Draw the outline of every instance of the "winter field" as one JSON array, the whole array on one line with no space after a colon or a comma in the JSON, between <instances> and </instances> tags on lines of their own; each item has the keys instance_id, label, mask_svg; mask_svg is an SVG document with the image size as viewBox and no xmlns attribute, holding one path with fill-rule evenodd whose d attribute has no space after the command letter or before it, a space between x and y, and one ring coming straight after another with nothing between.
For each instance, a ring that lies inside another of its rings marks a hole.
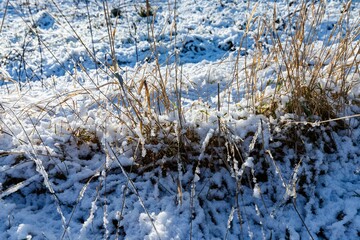
<instances>
[{"instance_id":1,"label":"winter field","mask_svg":"<svg viewBox=\"0 0 360 240\"><path fill-rule=\"evenodd\" d=\"M0 190L0 239L271 239L360 239L360 1L317 1L283 0L277 1L201 0L0 0Z\"/></svg>"}]
</instances>

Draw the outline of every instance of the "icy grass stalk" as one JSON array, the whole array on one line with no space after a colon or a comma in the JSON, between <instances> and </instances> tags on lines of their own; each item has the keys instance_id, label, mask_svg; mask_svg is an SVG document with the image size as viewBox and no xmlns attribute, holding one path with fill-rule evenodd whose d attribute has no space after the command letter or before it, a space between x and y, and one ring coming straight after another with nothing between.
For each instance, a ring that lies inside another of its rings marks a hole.
<instances>
[{"instance_id":1,"label":"icy grass stalk","mask_svg":"<svg viewBox=\"0 0 360 240\"><path fill-rule=\"evenodd\" d=\"M7 189L1 192L0 196L0 200L1 199L12 194L21 189L27 186L33 182L38 180L39 178L39 176L37 175L33 176L32 177L20 182L20 183L13 185L15 186L10 187Z\"/></svg>"},{"instance_id":2,"label":"icy grass stalk","mask_svg":"<svg viewBox=\"0 0 360 240\"><path fill-rule=\"evenodd\" d=\"M82 188L80 191L77 199L70 216L66 225L66 229L65 229L61 239L63 239L65 236L66 230L69 226L76 209L79 203L80 203L84 196L86 190L93 178L98 176L100 175L100 171L98 170L87 182ZM90 211L90 215L83 225L80 231L80 234L78 239L83 239L85 231L86 228L89 223L85 224L87 221L92 222L93 216L94 216L94 212ZM96 210L97 209L93 210L96 211ZM92 206L93 208L93 205ZM96 208L96 205L95 206Z\"/></svg>"},{"instance_id":3,"label":"icy grass stalk","mask_svg":"<svg viewBox=\"0 0 360 240\"><path fill-rule=\"evenodd\" d=\"M293 198L296 198L297 196L296 189L296 185L299 179L298 174L300 168L302 163L302 159L300 159L299 163L296 165L294 171L293 169L292 177L289 189L287 190L290 192L286 193Z\"/></svg>"},{"instance_id":4,"label":"icy grass stalk","mask_svg":"<svg viewBox=\"0 0 360 240\"><path fill-rule=\"evenodd\" d=\"M267 153L266 157L267 155L270 159L273 165L275 170L275 173L277 176L278 174L282 183L282 186L286 188L286 189L288 193L288 187L282 175L281 171L273 157L271 152L270 150L266 150L266 155Z\"/></svg>"},{"instance_id":5,"label":"icy grass stalk","mask_svg":"<svg viewBox=\"0 0 360 240\"><path fill-rule=\"evenodd\" d=\"M141 156L144 157L146 156L145 142L145 138L142 133L142 124L138 124L138 128L137 126L134 130L137 135L139 138L139 142L141 145Z\"/></svg>"},{"instance_id":6,"label":"icy grass stalk","mask_svg":"<svg viewBox=\"0 0 360 240\"><path fill-rule=\"evenodd\" d=\"M225 235L224 239L227 239L228 234L230 229L231 229L231 224L233 220L234 213L236 209L235 207L232 207L230 213L228 217L227 226L226 234Z\"/></svg>"},{"instance_id":7,"label":"icy grass stalk","mask_svg":"<svg viewBox=\"0 0 360 240\"><path fill-rule=\"evenodd\" d=\"M44 184L49 191L53 197L55 202L57 211L59 214L62 222L62 226L64 230L64 232L68 233L66 227L66 219L61 209L59 199L58 199L54 190L49 180L48 174L46 171L44 166L42 162L38 157L36 153L36 151L32 142L29 135L25 129L24 126L21 121L12 109L8 109L13 115L17 122L20 126L28 141L28 143L31 147L31 151L28 150L26 151L29 158L35 163L36 167L36 171L42 176L44 180ZM36 130L35 124L34 126L35 130Z\"/></svg>"},{"instance_id":8,"label":"icy grass stalk","mask_svg":"<svg viewBox=\"0 0 360 240\"><path fill-rule=\"evenodd\" d=\"M1 34L2 30L5 19L7 12L7 10L9 3L10 0L7 0L6 3L4 11L4 13L1 23L0 28L0 32Z\"/></svg>"},{"instance_id":9,"label":"icy grass stalk","mask_svg":"<svg viewBox=\"0 0 360 240\"><path fill-rule=\"evenodd\" d=\"M253 151L254 148L258 138L259 134L261 134L262 130L261 122L259 120L257 131L255 133L249 146L249 154L252 150Z\"/></svg>"},{"instance_id":10,"label":"icy grass stalk","mask_svg":"<svg viewBox=\"0 0 360 240\"><path fill-rule=\"evenodd\" d=\"M204 140L203 140L200 152L198 159L198 161L200 161L204 159L205 152L210 140L213 136L215 132L215 130L214 129L210 129L207 134Z\"/></svg>"},{"instance_id":11,"label":"icy grass stalk","mask_svg":"<svg viewBox=\"0 0 360 240\"><path fill-rule=\"evenodd\" d=\"M108 239L109 235L108 224L109 223L108 218L108 211L107 213L108 207L106 193L106 171L109 169L112 162L112 161L109 154L107 154L106 157L105 168L102 170L101 175L103 180L104 188L104 196L103 215L103 226L105 230L104 235L104 239Z\"/></svg>"},{"instance_id":12,"label":"icy grass stalk","mask_svg":"<svg viewBox=\"0 0 360 240\"><path fill-rule=\"evenodd\" d=\"M29 157L35 162L36 166L36 171L40 173L44 180L44 183L47 188L54 198L56 205L57 212L58 212L61 218L62 224L63 229L64 227L64 231L68 233L68 229L66 229L66 219L61 209L59 200L56 195L54 190L51 185L48 175L40 159L37 158L37 156L30 153L29 152Z\"/></svg>"},{"instance_id":13,"label":"icy grass stalk","mask_svg":"<svg viewBox=\"0 0 360 240\"><path fill-rule=\"evenodd\" d=\"M154 223L154 219L153 219L145 206L144 202L139 193L134 183L126 171L118 157L116 156L115 152L107 142L107 148L110 150L119 166L121 169L131 187L133 192L137 197L139 201L140 204L144 210L150 221L152 226L154 229L159 239L161 239L160 235Z\"/></svg>"},{"instance_id":14,"label":"icy grass stalk","mask_svg":"<svg viewBox=\"0 0 360 240\"><path fill-rule=\"evenodd\" d=\"M225 165L228 167L232 176L236 177L236 178L238 181L237 176L239 171L238 162L235 157L233 158L234 154L233 153L233 146L228 146L230 145L228 141L226 141L225 145L227 152L227 157ZM231 160L233 159L233 166L232 168L227 165L229 164L227 163L231 163Z\"/></svg>"},{"instance_id":15,"label":"icy grass stalk","mask_svg":"<svg viewBox=\"0 0 360 240\"><path fill-rule=\"evenodd\" d=\"M190 201L190 214L191 212L190 219L190 239L192 239L193 231L193 221L195 218L195 214L196 214L194 206L194 204L196 193L196 184L200 179L200 170L199 165L200 161L198 161L197 165L198 165L195 169L194 175L193 179L191 183Z\"/></svg>"},{"instance_id":16,"label":"icy grass stalk","mask_svg":"<svg viewBox=\"0 0 360 240\"><path fill-rule=\"evenodd\" d=\"M78 239L83 239L86 235L86 230L89 225L93 222L95 213L97 209L97 204L96 204L99 197L99 193L98 192L95 198L93 202L92 200L89 216L82 226L81 230L80 231L80 235Z\"/></svg>"},{"instance_id":17,"label":"icy grass stalk","mask_svg":"<svg viewBox=\"0 0 360 240\"><path fill-rule=\"evenodd\" d=\"M86 230L91 223L93 223L94 217L96 212L98 208L97 204L98 200L100 197L100 189L104 184L104 188L106 188L106 166L111 163L111 161L107 156L105 164L95 173L83 187L81 191L80 192L79 197L77 203L80 202L81 199L86 190L87 187L95 176L100 176L100 182L97 191L95 199L92 201L89 216L83 224L81 229L80 231L80 235L78 239L83 239L86 234ZM104 193L104 201L105 203L103 207L103 225L105 230L104 235L104 239L108 239L109 235L109 231L107 227L108 225L107 203L107 199ZM106 189L103 191L106 192Z\"/></svg>"},{"instance_id":18,"label":"icy grass stalk","mask_svg":"<svg viewBox=\"0 0 360 240\"><path fill-rule=\"evenodd\" d=\"M182 178L183 178L182 166L181 155L181 149L180 145L182 140L181 139L181 127L176 124L175 129L176 129L177 145L177 166L178 178L177 180L178 200L180 204L181 205L182 205L183 197Z\"/></svg>"},{"instance_id":19,"label":"icy grass stalk","mask_svg":"<svg viewBox=\"0 0 360 240\"><path fill-rule=\"evenodd\" d=\"M193 233L193 221L195 218L194 200L195 196L195 189L196 187L195 176L191 184L190 201L190 233L189 238L192 239Z\"/></svg>"},{"instance_id":20,"label":"icy grass stalk","mask_svg":"<svg viewBox=\"0 0 360 240\"><path fill-rule=\"evenodd\" d=\"M264 229L263 223L262 216L261 212L257 204L255 202L254 206L255 206L256 213L260 220L259 221L260 226L261 228L262 236L263 240L267 239L266 236Z\"/></svg>"},{"instance_id":21,"label":"icy grass stalk","mask_svg":"<svg viewBox=\"0 0 360 240\"><path fill-rule=\"evenodd\" d=\"M248 235L250 239L254 239L254 234L251 229L250 224L247 224L248 228L247 227L248 233Z\"/></svg>"}]
</instances>

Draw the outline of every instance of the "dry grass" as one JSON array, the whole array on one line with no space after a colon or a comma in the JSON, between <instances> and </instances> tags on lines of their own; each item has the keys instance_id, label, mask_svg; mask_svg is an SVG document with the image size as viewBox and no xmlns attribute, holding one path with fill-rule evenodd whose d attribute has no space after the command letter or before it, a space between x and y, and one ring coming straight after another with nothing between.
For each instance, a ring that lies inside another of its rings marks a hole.
<instances>
[{"instance_id":1,"label":"dry grass","mask_svg":"<svg viewBox=\"0 0 360 240\"><path fill-rule=\"evenodd\" d=\"M30 144L36 157L36 147L33 142L33 137L42 135L37 132L37 126L45 116L50 116L59 111L70 111L76 115L76 119L66 119L63 127L56 123L48 127L56 134L67 134L71 136L75 145L88 147L91 151L104 151L107 157L119 162L121 168L125 172L117 157L118 152L132 158L136 164L132 170L141 173L160 167L164 172L177 170L178 202L182 202L182 174L190 165L195 177L199 168L208 168L215 172L219 165L226 168L236 180L238 187L236 195L239 195L241 186L246 185L253 189L267 179L266 172L272 165L279 171L275 157L282 152L271 152L269 145L274 128L279 127L285 131L276 140L294 149L296 154L305 154L303 140L313 126L287 128L279 124L283 115L292 114L293 120L326 123L336 120L342 121L342 128L346 127L343 116L346 108L350 103L350 94L353 87L359 84L359 65L360 43L360 20L350 25L350 3L344 6L343 13L328 35L318 36L318 31L323 25L326 3L322 1L318 3L303 1L294 12L282 19L286 26L280 30L278 25L279 17L275 3L273 7L272 19L257 14L257 4L253 7L248 19L243 40L238 47L238 53L233 71L233 82L226 91L237 95L244 87L245 93L246 110L259 117L257 129L248 131L243 139L239 137L237 131L224 116L217 115L222 109L222 93L218 83L218 99L217 106L206 110L206 123L211 115L216 116L204 137L199 132L198 126L187 121L182 98L184 79L179 61L178 51L174 51L176 60L163 66L158 57L155 30L156 9L147 0L145 6L136 6L135 9L141 17L147 18L148 39L154 58L153 63L145 63L137 68L130 74L119 67L116 55L117 29L118 18L111 18L111 11L104 0L103 9L111 58L111 64L102 63L93 55L92 47L86 46L74 29L77 38L84 46L93 60L99 62L98 77L107 77L111 79L108 83L100 85L84 66L80 66L80 72L69 73L77 90L54 95L21 109L16 109L16 105L2 107L13 121L0 123L0 133L15 136L12 130L11 123L20 124L24 121L35 118L32 131L24 131L26 139L18 139L19 144ZM94 127L91 118L82 115L76 104L77 99L84 96L92 101L87 110L97 107L102 122ZM249 36L253 26L257 28L253 32L254 48L249 55L241 56L245 37ZM177 13L174 5L173 22L169 38L177 46ZM281 180L289 193L295 189L295 178L291 184L285 182L280 173ZM84 76L92 83L92 87L83 85L78 79L78 75ZM253 158L263 169L257 172L248 160ZM295 173L302 163L297 158L292 164ZM264 72L272 72L269 80L262 77ZM314 143L322 136L317 133L312 136ZM119 129L109 128L110 122L118 124ZM237 124L247 119L229 119ZM72 126L70 121L79 121L82 125ZM278 126L274 126L269 123L272 118ZM89 159L94 155L90 154L82 158ZM272 91L266 93L266 87L270 87ZM64 146L70 142L62 142L60 147ZM46 145L41 138L39 145ZM117 138L105 138L114 134ZM52 159L57 157L46 152ZM64 162L65 155L58 158ZM336 130L327 127L326 131ZM43 166L37 161L39 168Z\"/></svg>"},{"instance_id":2,"label":"dry grass","mask_svg":"<svg viewBox=\"0 0 360 240\"><path fill-rule=\"evenodd\" d=\"M245 98L249 112L269 117L278 118L289 113L294 114L295 120L310 121L330 121L342 115L349 101L349 92L359 81L358 57L360 49L359 41L354 41L360 36L359 22L349 25L350 11L350 4L344 5L343 13L328 35L321 36L317 33L324 21L326 2L308 3L304 1L290 14L280 20L284 23L280 29L276 3L273 7L272 19L257 14L257 4L250 10L243 39L238 47L238 53L234 69L234 83L226 90L231 93L240 92L241 87L245 88ZM160 66L157 50L154 21L157 12L147 0L145 5L135 5L134 7L142 17L147 18L148 30L148 38L155 62L137 67L130 77L127 72L119 67L115 46L117 39L117 24L120 19L111 17L111 9L103 1L103 13L106 23L111 64L100 64L99 75L107 75L114 81L100 85L80 63L80 73L70 74L80 89L50 97L49 102L57 99L57 105L52 105L44 102L27 107L22 111L31 115L31 107L49 113L61 107L70 107L73 112L77 111L75 105L71 105L71 101L81 95L88 95L108 116L117 120L131 135L128 139L138 139L132 142L145 146L162 142L168 147L157 155L153 152L151 159L161 159L165 155L175 155L179 166L183 164L180 152L184 151L188 142L202 146L200 137L189 137L189 132L197 136L196 127L187 125L182 105L183 79L182 70L179 64L179 57L175 51L175 62ZM218 139L226 139L231 129L219 115L216 132ZM250 55L241 56L244 40L253 28L254 48ZM174 6L173 24L170 30L170 38L176 45L177 17L176 6ZM93 59L98 62L91 50L94 46L87 46L72 26L74 33ZM93 88L85 87L78 80L78 74L85 76L94 84ZM221 111L222 103L222 93L218 84L218 104L210 112ZM145 156L134 151L138 164L150 164ZM264 80L261 76L266 71L272 71L271 77ZM160 120L163 115L171 116L172 121ZM266 86L274 89L270 96L265 90ZM105 126L101 126L97 131L107 131ZM223 148L223 156L228 155L228 149ZM79 115L79 121L88 122ZM202 153L191 150L195 155ZM245 64L239 68L240 62ZM173 86L175 91L169 91Z\"/></svg>"},{"instance_id":3,"label":"dry grass","mask_svg":"<svg viewBox=\"0 0 360 240\"><path fill-rule=\"evenodd\" d=\"M246 78L248 89L251 105L255 112L273 116L280 104L279 100L285 96L289 97L284 113L294 113L298 118L328 120L340 115L348 102L348 95L353 86L358 84L359 64L358 57L360 49L359 41L355 41L360 35L359 20L352 25L348 23L350 3L346 6L341 16L333 26L331 31L321 42L318 32L323 21L326 3L313 3L307 4L303 2L293 14L284 19L286 26L282 33L278 31L276 25L278 18L275 4L273 10L273 20L270 24L260 18L253 20L258 22L258 32L255 37L256 47L250 63L245 65ZM260 80L258 72L270 66L275 68L273 79L277 90L270 100L264 99L264 95L256 87ZM264 53L262 35L266 35L272 44L268 55ZM284 30L287 35L284 40Z\"/></svg>"}]
</instances>

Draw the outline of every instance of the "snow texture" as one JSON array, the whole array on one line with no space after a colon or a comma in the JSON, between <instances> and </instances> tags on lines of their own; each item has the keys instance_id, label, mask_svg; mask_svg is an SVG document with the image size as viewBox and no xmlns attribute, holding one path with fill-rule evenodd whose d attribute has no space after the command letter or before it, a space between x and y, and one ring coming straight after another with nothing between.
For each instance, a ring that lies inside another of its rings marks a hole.
<instances>
[{"instance_id":1,"label":"snow texture","mask_svg":"<svg viewBox=\"0 0 360 240\"><path fill-rule=\"evenodd\" d=\"M282 115L276 120L253 114L246 99L247 81L236 82L233 77L235 67L241 70L247 56L253 53L259 22L273 19L274 3L277 9L276 27L283 41L292 33L286 25L287 15L296 13L301 1L264 1L210 0L149 1L155 14L147 18L138 13L146 1L96 1L74 0L50 1L45 0L13 1L0 1L1 10L0 58L0 239L218 239L310 239L309 231L313 239L360 239L360 131L358 118L347 120L349 131L330 132L326 129L321 130L321 140L315 144L307 138L302 139L306 153L301 155L293 148L282 144L282 123L293 119L292 114ZM131 125L132 119L125 113L130 107L129 92L123 96L124 88L108 69L113 63L104 14L104 4L113 11L110 19L115 35L115 55L124 84L136 97L147 93L144 87L139 93L136 88L144 78L157 96L158 72L167 77L166 90L176 108L175 89L181 86L183 122L175 113L166 114L164 106L146 111L157 113L156 123L146 118L144 124L161 125L164 130L159 133L152 129L152 137L159 137L149 143L143 132L144 125ZM187 154L189 166L179 165L164 171L159 165L152 170L150 164L170 161L168 156L181 139L168 134L181 124L195 132L183 144L199 154L192 159L188 153L179 153L180 158ZM324 18L317 32L318 40L309 43L320 48L327 47L326 37L338 20L345 5L343 1L312 1L326 5ZM202 164L215 156L218 149L228 149L227 164L238 172L234 174L225 167L206 167ZM277 86L265 83L274 75L273 65L261 71L263 82L255 87L262 90L264 99L271 98ZM352 1L348 25L358 21L360 6L359 1ZM350 101L356 102L360 89L354 87ZM283 107L290 101L285 94L278 102ZM177 81L175 63L181 71L181 85ZM142 172L138 159L145 159L147 164ZM360 109L354 104L347 113L357 113ZM260 21L247 22L252 13ZM352 40L359 50L359 35ZM228 134L223 139L216 139L220 132ZM239 79L245 79L245 71L239 71ZM243 159L239 158L235 147L240 148ZM264 50L271 47L271 42L264 42ZM345 59L343 65L360 59ZM353 72L348 76L359 77L359 73ZM227 137L227 145L218 142ZM219 129L219 122L229 130ZM218 93L222 99L218 110ZM153 154L162 159L152 159ZM313 128L322 129L319 124Z\"/></svg>"}]
</instances>

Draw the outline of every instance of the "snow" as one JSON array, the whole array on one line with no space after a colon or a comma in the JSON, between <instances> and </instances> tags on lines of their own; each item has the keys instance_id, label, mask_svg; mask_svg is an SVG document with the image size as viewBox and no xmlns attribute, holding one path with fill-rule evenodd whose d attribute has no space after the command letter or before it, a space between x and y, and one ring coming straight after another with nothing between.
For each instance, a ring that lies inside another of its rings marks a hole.
<instances>
[{"instance_id":1,"label":"snow","mask_svg":"<svg viewBox=\"0 0 360 240\"><path fill-rule=\"evenodd\" d=\"M241 1L233 0L211 1L205 0L149 1L156 13L153 26L136 12L145 1L104 1L110 9L119 7L124 15L118 19L111 17L115 43L115 55L119 69L115 74L110 71L112 60L102 1L66 0L58 1L34 0L26 1L2 1L0 19L3 24L0 37L0 239L275 239L358 239L360 235L360 157L358 116L346 119L347 127L336 131L319 121L307 124L285 111L291 97L284 93L278 100L278 108L270 118L257 113L278 90L274 79L278 70L286 77L285 66L270 62L268 66L253 65L258 71L259 82L251 83L244 66L252 61L261 22L271 21L276 7L277 27L282 42L289 38L295 29L284 28L284 19L299 8L301 1ZM358 22L360 3L354 0L348 7L343 1L330 0L315 4L324 4L325 13L317 33L318 39L308 41L318 54L306 60L310 66L321 56L321 49L337 49L340 42L325 42L341 15L340 10L349 7L353 12L347 16L347 25ZM347 79L355 81L342 115L359 114L359 70L347 73ZM338 61L338 69L350 64L359 65L359 55ZM165 90L169 97L170 112L161 96L161 84L165 84ZM354 35L350 47L355 52L359 50L359 35ZM176 91L180 88L183 119L180 119ZM135 108L133 98L144 100L144 107ZM263 39L264 49L271 49L272 39ZM145 91L149 91L152 107L148 108ZM328 57L324 71L328 70L332 55ZM324 78L319 81L324 89L328 80ZM148 89L138 87L145 79ZM254 89L254 95L249 95L248 89ZM262 100L253 103L252 96ZM221 151L226 151L225 157L219 157ZM291 137L298 137L298 142L293 142ZM238 81L234 69L238 69Z\"/></svg>"}]
</instances>

